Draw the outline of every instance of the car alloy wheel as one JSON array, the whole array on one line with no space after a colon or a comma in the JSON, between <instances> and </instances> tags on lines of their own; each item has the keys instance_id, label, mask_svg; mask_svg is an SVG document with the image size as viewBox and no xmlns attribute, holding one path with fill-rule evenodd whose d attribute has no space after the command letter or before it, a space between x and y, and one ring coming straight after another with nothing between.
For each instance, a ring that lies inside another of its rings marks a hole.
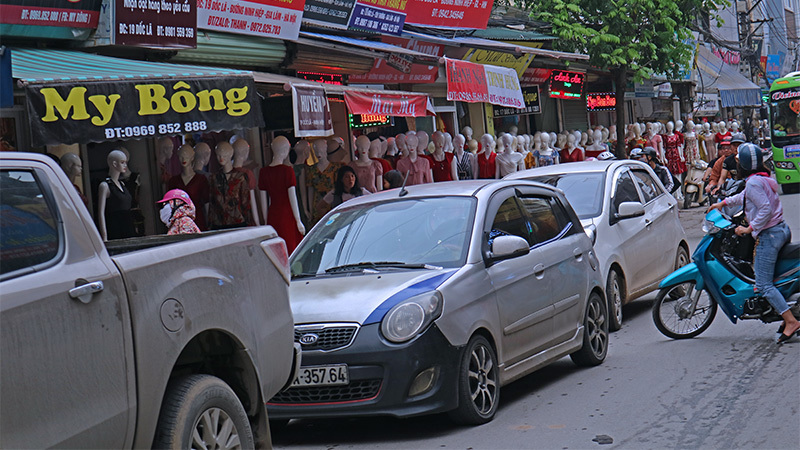
<instances>
[{"instance_id":1,"label":"car alloy wheel","mask_svg":"<svg viewBox=\"0 0 800 450\"><path fill-rule=\"evenodd\" d=\"M606 290L609 301L609 316L610 320L609 327L609 331L616 331L621 328L623 320L622 307L624 299L624 285L621 277L617 271L612 269L609 273Z\"/></svg>"},{"instance_id":2,"label":"car alloy wheel","mask_svg":"<svg viewBox=\"0 0 800 450\"><path fill-rule=\"evenodd\" d=\"M488 341L483 336L477 335L470 340L463 353L458 376L458 392L459 406L449 414L456 423L474 425L485 423L493 418L497 410L499 399L499 377L495 353Z\"/></svg>"}]
</instances>

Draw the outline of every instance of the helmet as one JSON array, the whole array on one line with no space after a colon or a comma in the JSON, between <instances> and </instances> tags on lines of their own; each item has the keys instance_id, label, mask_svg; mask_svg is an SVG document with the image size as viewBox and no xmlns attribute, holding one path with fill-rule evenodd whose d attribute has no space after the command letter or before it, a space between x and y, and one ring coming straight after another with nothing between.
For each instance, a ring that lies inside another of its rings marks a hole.
<instances>
[{"instance_id":1,"label":"helmet","mask_svg":"<svg viewBox=\"0 0 800 450\"><path fill-rule=\"evenodd\" d=\"M761 148L754 144L750 143L744 143L738 147L738 153L739 163L744 170L751 171L763 165L763 153Z\"/></svg>"},{"instance_id":2,"label":"helmet","mask_svg":"<svg viewBox=\"0 0 800 450\"><path fill-rule=\"evenodd\" d=\"M597 156L597 160L611 160L616 159L614 154L609 151L604 151Z\"/></svg>"},{"instance_id":3,"label":"helmet","mask_svg":"<svg viewBox=\"0 0 800 450\"><path fill-rule=\"evenodd\" d=\"M184 201L185 203L193 206L193 202L189 196L186 192L180 189L173 189L165 193L164 197L156 203L162 203L167 202L174 199L178 199Z\"/></svg>"},{"instance_id":4,"label":"helmet","mask_svg":"<svg viewBox=\"0 0 800 450\"><path fill-rule=\"evenodd\" d=\"M642 149L637 147L637 148L632 149L630 153L630 158L638 159L639 158L642 156Z\"/></svg>"},{"instance_id":5,"label":"helmet","mask_svg":"<svg viewBox=\"0 0 800 450\"><path fill-rule=\"evenodd\" d=\"M732 135L730 139L730 143L732 144L739 143L745 143L746 141L745 136L742 132L737 132Z\"/></svg>"},{"instance_id":6,"label":"helmet","mask_svg":"<svg viewBox=\"0 0 800 450\"><path fill-rule=\"evenodd\" d=\"M642 156L646 156L648 159L657 159L658 157L656 150L652 147L645 147L642 151Z\"/></svg>"}]
</instances>

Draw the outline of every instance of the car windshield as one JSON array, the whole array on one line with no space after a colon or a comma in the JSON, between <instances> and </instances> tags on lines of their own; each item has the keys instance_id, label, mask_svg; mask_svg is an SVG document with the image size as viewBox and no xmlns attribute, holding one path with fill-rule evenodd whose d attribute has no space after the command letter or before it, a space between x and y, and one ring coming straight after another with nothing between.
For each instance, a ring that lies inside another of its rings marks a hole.
<instances>
[{"instance_id":1,"label":"car windshield","mask_svg":"<svg viewBox=\"0 0 800 450\"><path fill-rule=\"evenodd\" d=\"M466 258L476 202L472 197L437 197L394 200L383 203L370 203L335 211L324 218L324 222L313 229L293 254L290 262L292 277L311 276L324 273L383 268L403 268L458 267L464 264Z\"/></svg>"},{"instance_id":2,"label":"car windshield","mask_svg":"<svg viewBox=\"0 0 800 450\"><path fill-rule=\"evenodd\" d=\"M800 143L800 117L797 105L800 101L800 88L794 88L771 93L772 102L770 106L772 127L771 138L772 144L778 147L783 147L789 145L795 145Z\"/></svg>"},{"instance_id":3,"label":"car windshield","mask_svg":"<svg viewBox=\"0 0 800 450\"><path fill-rule=\"evenodd\" d=\"M544 175L528 178L531 180L549 184L562 190L565 194L569 202L580 219L587 219L601 215L604 192L605 180L605 172L584 172L582 173L575 173Z\"/></svg>"}]
</instances>

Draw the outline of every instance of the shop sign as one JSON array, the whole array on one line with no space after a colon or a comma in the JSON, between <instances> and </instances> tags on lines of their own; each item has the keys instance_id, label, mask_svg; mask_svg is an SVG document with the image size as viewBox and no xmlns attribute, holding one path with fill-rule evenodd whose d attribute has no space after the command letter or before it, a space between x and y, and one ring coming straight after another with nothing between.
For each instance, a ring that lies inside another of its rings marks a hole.
<instances>
[{"instance_id":1,"label":"shop sign","mask_svg":"<svg viewBox=\"0 0 800 450\"><path fill-rule=\"evenodd\" d=\"M0 23L9 24L82 28L97 28L102 0L72 0L68 1L58 0L2 0L0 7Z\"/></svg>"},{"instance_id":2,"label":"shop sign","mask_svg":"<svg viewBox=\"0 0 800 450\"><path fill-rule=\"evenodd\" d=\"M304 4L303 15L303 20L307 22L333 26L333 28L346 29L350 20L351 14L355 4L355 0L306 0Z\"/></svg>"},{"instance_id":3,"label":"shop sign","mask_svg":"<svg viewBox=\"0 0 800 450\"><path fill-rule=\"evenodd\" d=\"M405 15L404 23L421 26L458 29L485 29L494 0L339 0L306 0L304 10L303 19L311 23L316 22L323 25L343 29L349 26L357 27L352 22L352 17L358 15L357 6L378 8ZM402 32L402 23L400 28Z\"/></svg>"},{"instance_id":4,"label":"shop sign","mask_svg":"<svg viewBox=\"0 0 800 450\"><path fill-rule=\"evenodd\" d=\"M387 64L391 67L399 71L407 74L411 72L412 65L414 60L409 56L395 53L391 53L387 58Z\"/></svg>"},{"instance_id":5,"label":"shop sign","mask_svg":"<svg viewBox=\"0 0 800 450\"><path fill-rule=\"evenodd\" d=\"M522 88L523 97L525 101L525 108L520 109L504 107L493 106L494 117L500 117L520 115L524 115L537 114L541 113L539 86L529 86Z\"/></svg>"},{"instance_id":6,"label":"shop sign","mask_svg":"<svg viewBox=\"0 0 800 450\"><path fill-rule=\"evenodd\" d=\"M366 5L356 2L348 24L350 28L354 29L399 36L402 32L406 14L372 6Z\"/></svg>"},{"instance_id":7,"label":"shop sign","mask_svg":"<svg viewBox=\"0 0 800 450\"><path fill-rule=\"evenodd\" d=\"M553 70L550 79L550 97L564 99L580 99L582 96L585 77L584 73L559 70Z\"/></svg>"},{"instance_id":8,"label":"shop sign","mask_svg":"<svg viewBox=\"0 0 800 450\"><path fill-rule=\"evenodd\" d=\"M351 114L379 115L413 117L420 117L428 115L428 96L424 94L420 94L416 95L412 94L397 94L369 93L349 90L344 92L345 102Z\"/></svg>"},{"instance_id":9,"label":"shop sign","mask_svg":"<svg viewBox=\"0 0 800 450\"><path fill-rule=\"evenodd\" d=\"M540 85L546 83L550 78L551 73L553 69L533 68L528 68L523 74L520 80L521 83L527 85Z\"/></svg>"},{"instance_id":10,"label":"shop sign","mask_svg":"<svg viewBox=\"0 0 800 450\"><path fill-rule=\"evenodd\" d=\"M438 74L438 65L411 64L410 71L406 73L391 66L384 59L376 58L372 69L368 73L360 75L352 75L348 77L350 83L394 84L399 83L415 84L422 83L432 83L436 81ZM441 57L444 53L444 46L410 39L382 36L380 41L433 56Z\"/></svg>"},{"instance_id":11,"label":"shop sign","mask_svg":"<svg viewBox=\"0 0 800 450\"><path fill-rule=\"evenodd\" d=\"M701 93L697 93L697 97L694 103L694 109L697 115L704 116L714 115L719 112L719 94Z\"/></svg>"},{"instance_id":12,"label":"shop sign","mask_svg":"<svg viewBox=\"0 0 800 450\"><path fill-rule=\"evenodd\" d=\"M160 48L196 48L197 0L165 0L161 1L147 0L115 0L114 5L115 24L113 28L114 44L121 45Z\"/></svg>"},{"instance_id":13,"label":"shop sign","mask_svg":"<svg viewBox=\"0 0 800 450\"><path fill-rule=\"evenodd\" d=\"M218 131L262 126L263 121L253 78L244 76L219 78L178 78L131 81L116 80L112 81L56 84L30 84L25 87L28 114L31 126L32 146L97 142L147 138L157 136L168 136L188 133Z\"/></svg>"},{"instance_id":14,"label":"shop sign","mask_svg":"<svg viewBox=\"0 0 800 450\"><path fill-rule=\"evenodd\" d=\"M522 109L525 105L517 74L513 69L489 65L476 64L469 62L445 58L447 79L447 100L468 102L472 103L481 102Z\"/></svg>"},{"instance_id":15,"label":"shop sign","mask_svg":"<svg viewBox=\"0 0 800 450\"><path fill-rule=\"evenodd\" d=\"M292 93L294 113L294 128L296 137L326 137L333 134L333 126L330 109L328 102L327 97L323 88L308 86L296 86L292 85Z\"/></svg>"},{"instance_id":16,"label":"shop sign","mask_svg":"<svg viewBox=\"0 0 800 450\"><path fill-rule=\"evenodd\" d=\"M207 29L239 34L244 34L290 40L297 40L304 9L305 0L197 0L197 29Z\"/></svg>"},{"instance_id":17,"label":"shop sign","mask_svg":"<svg viewBox=\"0 0 800 450\"><path fill-rule=\"evenodd\" d=\"M616 93L587 93L587 111L607 111L616 109Z\"/></svg>"},{"instance_id":18,"label":"shop sign","mask_svg":"<svg viewBox=\"0 0 800 450\"><path fill-rule=\"evenodd\" d=\"M350 128L366 128L371 127L393 125L393 121L391 117L386 115L349 114L349 122Z\"/></svg>"},{"instance_id":19,"label":"shop sign","mask_svg":"<svg viewBox=\"0 0 800 450\"><path fill-rule=\"evenodd\" d=\"M771 54L767 56L765 73L767 78L774 80L780 77L780 72L781 66L780 59L780 55L776 54Z\"/></svg>"},{"instance_id":20,"label":"shop sign","mask_svg":"<svg viewBox=\"0 0 800 450\"><path fill-rule=\"evenodd\" d=\"M306 80L313 81L326 84L339 85L344 85L344 79L343 75L339 74L334 74L314 72L306 72L298 71L296 73L298 78L301 78Z\"/></svg>"},{"instance_id":21,"label":"shop sign","mask_svg":"<svg viewBox=\"0 0 800 450\"><path fill-rule=\"evenodd\" d=\"M527 54L517 57L511 54L499 52L476 49L470 49L462 59L468 61L479 64L489 64L502 67L506 67L514 69L517 73L520 78L532 61L534 55Z\"/></svg>"}]
</instances>

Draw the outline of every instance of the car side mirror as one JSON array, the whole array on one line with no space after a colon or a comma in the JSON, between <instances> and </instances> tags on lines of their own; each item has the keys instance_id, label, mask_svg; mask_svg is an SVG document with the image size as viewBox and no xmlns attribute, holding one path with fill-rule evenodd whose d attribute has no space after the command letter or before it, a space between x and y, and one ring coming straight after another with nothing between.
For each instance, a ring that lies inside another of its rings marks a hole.
<instances>
[{"instance_id":1,"label":"car side mirror","mask_svg":"<svg viewBox=\"0 0 800 450\"><path fill-rule=\"evenodd\" d=\"M630 218L642 216L645 212L642 204L638 202L622 202L618 208L618 212L614 216L614 222Z\"/></svg>"},{"instance_id":2,"label":"car side mirror","mask_svg":"<svg viewBox=\"0 0 800 450\"><path fill-rule=\"evenodd\" d=\"M524 239L518 236L499 236L494 238L488 260L494 262L514 258L528 254L530 251L529 243Z\"/></svg>"}]
</instances>

